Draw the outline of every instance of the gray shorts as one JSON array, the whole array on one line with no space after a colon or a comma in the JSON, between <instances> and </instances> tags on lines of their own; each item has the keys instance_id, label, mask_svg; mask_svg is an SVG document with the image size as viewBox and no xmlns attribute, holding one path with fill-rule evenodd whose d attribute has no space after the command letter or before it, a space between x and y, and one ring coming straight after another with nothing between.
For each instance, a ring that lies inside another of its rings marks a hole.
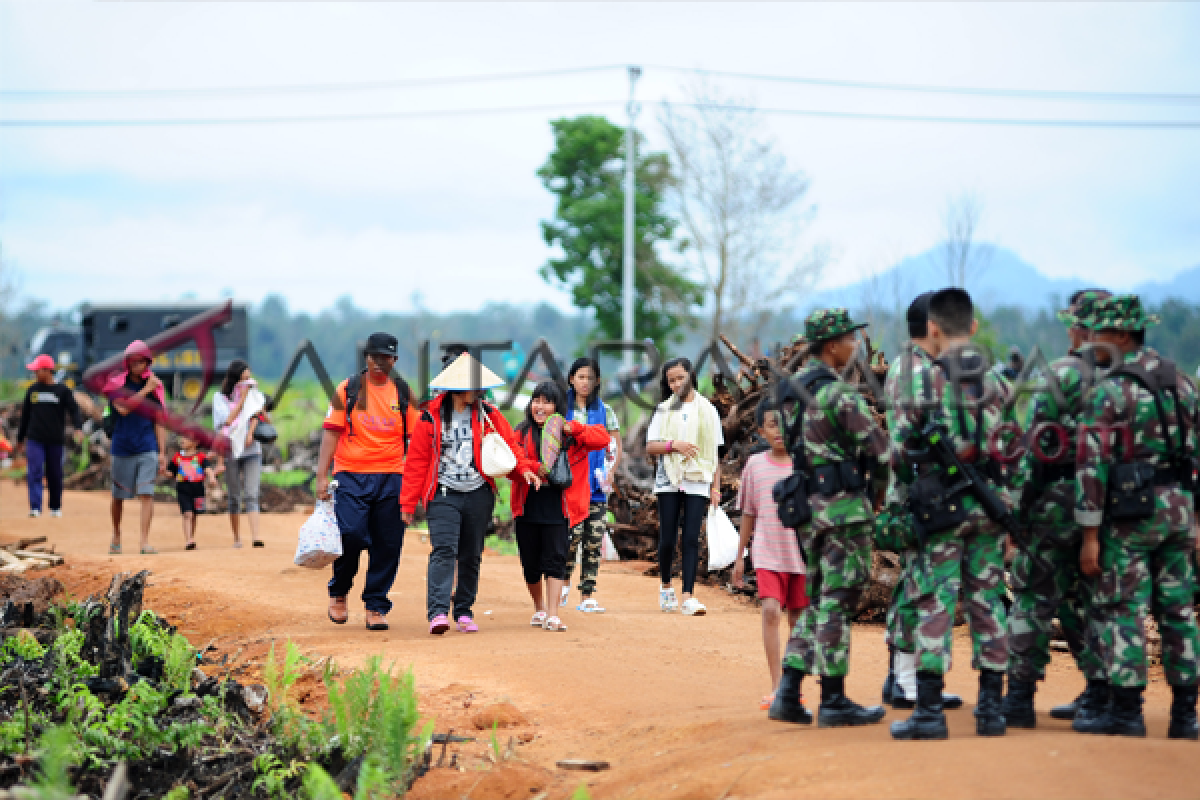
<instances>
[{"instance_id":1,"label":"gray shorts","mask_svg":"<svg viewBox=\"0 0 1200 800\"><path fill-rule=\"evenodd\" d=\"M112 497L119 499L130 499L136 496L154 495L159 461L156 451L129 456L112 456L111 461Z\"/></svg>"}]
</instances>

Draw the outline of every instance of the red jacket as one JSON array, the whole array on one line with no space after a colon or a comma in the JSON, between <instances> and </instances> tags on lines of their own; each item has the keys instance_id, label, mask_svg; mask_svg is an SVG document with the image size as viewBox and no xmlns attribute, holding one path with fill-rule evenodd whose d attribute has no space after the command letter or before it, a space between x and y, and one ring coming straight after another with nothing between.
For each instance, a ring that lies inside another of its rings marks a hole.
<instances>
[{"instance_id":1,"label":"red jacket","mask_svg":"<svg viewBox=\"0 0 1200 800\"><path fill-rule=\"evenodd\" d=\"M428 403L420 415L415 430L411 432L409 448L404 468L401 493L399 502L403 513L415 512L417 505L422 504L427 508L437 490L442 434L442 407L444 402L453 402L444 394L436 397ZM496 481L482 472L481 442L484 435L492 430L476 414L472 415L474 462L482 477L496 492ZM514 432L505 418L496 407L483 403L493 428L505 439L514 454L518 454L518 446Z\"/></svg>"},{"instance_id":2,"label":"red jacket","mask_svg":"<svg viewBox=\"0 0 1200 800\"><path fill-rule=\"evenodd\" d=\"M571 486L563 492L564 513L571 528L583 522L590 513L591 486L589 479L589 452L603 449L609 445L610 436L604 425L587 425L574 421L568 421L563 430L573 438L568 451L568 458L573 478ZM508 477L512 483L510 505L514 517L522 516L530 488L522 474L526 470L536 473L540 465L540 456L534 443L532 433L528 431L518 438L518 448L514 450L518 460L517 466Z\"/></svg>"}]
</instances>

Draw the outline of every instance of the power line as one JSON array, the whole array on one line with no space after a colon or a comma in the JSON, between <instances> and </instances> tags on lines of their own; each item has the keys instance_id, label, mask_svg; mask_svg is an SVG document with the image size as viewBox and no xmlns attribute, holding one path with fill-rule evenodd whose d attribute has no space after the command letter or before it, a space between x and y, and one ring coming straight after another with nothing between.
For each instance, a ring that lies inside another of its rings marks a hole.
<instances>
[{"instance_id":1,"label":"power line","mask_svg":"<svg viewBox=\"0 0 1200 800\"><path fill-rule=\"evenodd\" d=\"M594 66L531 71L400 80L321 84L305 84L245 87L227 87L89 90L77 89L53 90L21 89L0 89L0 99L11 100L103 99L168 99L176 97L233 96L247 96L273 94L329 93L417 88L461 84L537 79L626 69L624 65L602 65Z\"/></svg>"},{"instance_id":2,"label":"power line","mask_svg":"<svg viewBox=\"0 0 1200 800\"><path fill-rule=\"evenodd\" d=\"M254 117L106 119L0 119L0 127L17 128L68 128L269 125L380 121L425 118L532 113L619 106L622 100L584 103L534 105L510 107L374 112L347 114ZM788 115L830 119L891 122L1021 127L1096 128L1123 129L1200 129L1200 120L1133 120L1111 119L1025 118L913 115L835 111L788 108L762 108L749 106L691 103L676 103L672 105L701 110Z\"/></svg>"},{"instance_id":3,"label":"power line","mask_svg":"<svg viewBox=\"0 0 1200 800\"><path fill-rule=\"evenodd\" d=\"M251 117L108 119L0 119L0 127L19 128L65 128L132 127L213 126L299 124L377 121L422 118L537 113L616 106L622 105L622 101L596 101L598 102L536 105L508 107L403 111L323 115Z\"/></svg>"},{"instance_id":4,"label":"power line","mask_svg":"<svg viewBox=\"0 0 1200 800\"><path fill-rule=\"evenodd\" d=\"M837 88L976 96L1084 102L1151 104L1200 104L1200 94L1180 93L1110 92L1078 90L1054 90L945 86L921 84L907 84L774 75L667 66L652 66L647 68L670 72L706 75L739 79L801 84Z\"/></svg>"}]
</instances>

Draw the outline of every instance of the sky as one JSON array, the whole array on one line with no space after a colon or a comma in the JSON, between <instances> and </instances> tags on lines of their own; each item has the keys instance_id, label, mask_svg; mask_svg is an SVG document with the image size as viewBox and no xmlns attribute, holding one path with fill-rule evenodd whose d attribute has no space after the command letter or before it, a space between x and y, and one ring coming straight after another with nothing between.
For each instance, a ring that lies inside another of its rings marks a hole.
<instances>
[{"instance_id":1,"label":"sky","mask_svg":"<svg viewBox=\"0 0 1200 800\"><path fill-rule=\"evenodd\" d=\"M667 67L894 84L1192 95L1177 103L1090 102L871 90L713 77L721 91L769 108L920 116L1200 121L1200 4L589 3L130 3L0 0L0 259L21 294L62 310L81 302L234 298L255 304L271 291L283 294L293 310L323 310L342 294L369 310L472 310L491 302L570 304L566 293L543 282L537 271L551 254L538 225L555 207L535 174L552 147L549 119L600 112L624 125L628 82L623 65L642 65L639 126L654 149L666 147L658 121L662 100L684 98L690 77ZM795 249L827 244L833 256L821 279L826 288L849 284L936 244L946 199L970 191L983 203L981 237L1010 249L1050 277L1079 276L1120 289L1200 265L1200 128L1079 128L969 125L765 114L762 131L810 181L816 217ZM263 124L18 127L16 121L307 117L534 106L522 112ZM367 83L599 67L616 68L518 80L330 91L189 93L181 90ZM111 92L149 89L177 90L145 97Z\"/></svg>"}]
</instances>

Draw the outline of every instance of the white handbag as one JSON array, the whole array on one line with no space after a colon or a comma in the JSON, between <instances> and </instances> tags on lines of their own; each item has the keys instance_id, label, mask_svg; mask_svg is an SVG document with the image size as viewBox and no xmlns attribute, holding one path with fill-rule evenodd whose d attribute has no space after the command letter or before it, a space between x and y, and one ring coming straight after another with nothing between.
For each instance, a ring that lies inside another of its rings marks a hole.
<instances>
[{"instance_id":1,"label":"white handbag","mask_svg":"<svg viewBox=\"0 0 1200 800\"><path fill-rule=\"evenodd\" d=\"M481 408L481 414L487 427L492 429L482 437L481 448L482 471L488 476L494 478L508 475L517 466L517 459L506 441L495 429L486 411Z\"/></svg>"}]
</instances>

